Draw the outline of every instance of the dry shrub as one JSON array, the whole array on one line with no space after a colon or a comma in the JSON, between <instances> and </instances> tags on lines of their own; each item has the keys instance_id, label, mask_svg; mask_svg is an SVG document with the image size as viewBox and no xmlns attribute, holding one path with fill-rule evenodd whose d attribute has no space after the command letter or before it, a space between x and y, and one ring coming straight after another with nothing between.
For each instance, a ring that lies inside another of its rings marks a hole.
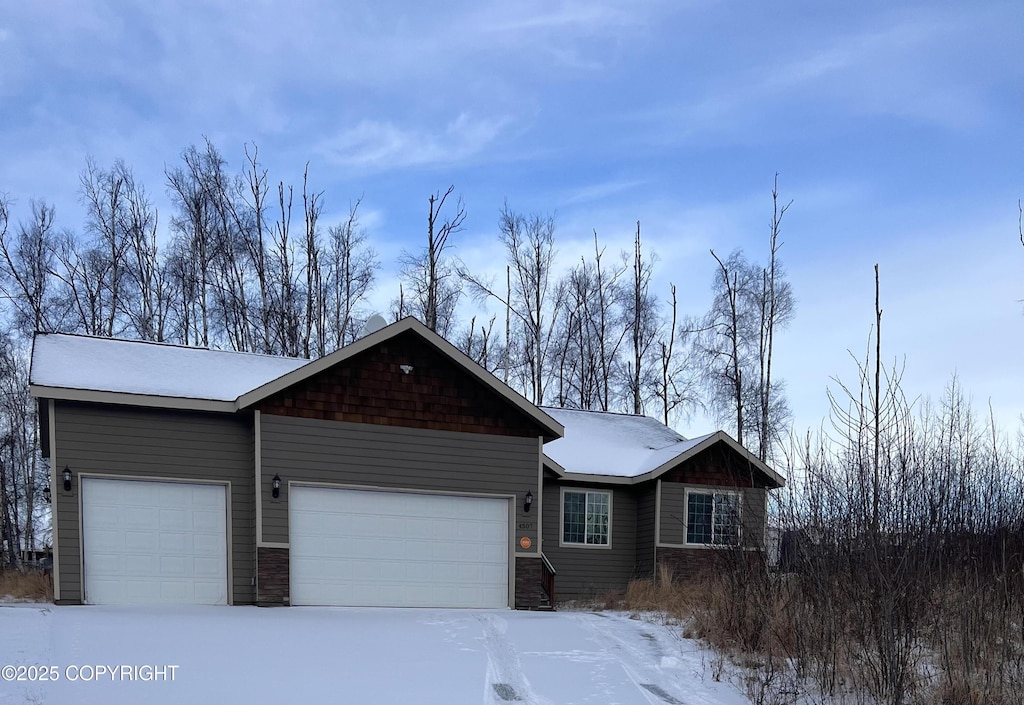
<instances>
[{"instance_id":1,"label":"dry shrub","mask_svg":"<svg viewBox=\"0 0 1024 705\"><path fill-rule=\"evenodd\" d=\"M1021 634L1024 605L1020 604L1020 586L1014 586L1021 576L1004 575L996 578L975 574L957 575L934 600L934 616L927 638L935 653L935 659L939 669L933 702L942 704L987 705L1015 705L1020 702L1019 693L1024 693L1024 645Z\"/></svg>"},{"instance_id":2,"label":"dry shrub","mask_svg":"<svg viewBox=\"0 0 1024 705\"><path fill-rule=\"evenodd\" d=\"M623 601L623 607L633 612L657 612L675 620L683 620L692 616L693 606L693 585L674 582L672 571L668 566L661 565L656 580L646 579L633 580L629 583Z\"/></svg>"},{"instance_id":3,"label":"dry shrub","mask_svg":"<svg viewBox=\"0 0 1024 705\"><path fill-rule=\"evenodd\" d=\"M53 588L51 574L36 570L7 570L0 572L0 598L34 602L53 602Z\"/></svg>"},{"instance_id":4,"label":"dry shrub","mask_svg":"<svg viewBox=\"0 0 1024 705\"><path fill-rule=\"evenodd\" d=\"M593 599L592 603L587 608L599 611L608 610L620 610L624 609L624 594L620 591L607 591L596 595Z\"/></svg>"}]
</instances>

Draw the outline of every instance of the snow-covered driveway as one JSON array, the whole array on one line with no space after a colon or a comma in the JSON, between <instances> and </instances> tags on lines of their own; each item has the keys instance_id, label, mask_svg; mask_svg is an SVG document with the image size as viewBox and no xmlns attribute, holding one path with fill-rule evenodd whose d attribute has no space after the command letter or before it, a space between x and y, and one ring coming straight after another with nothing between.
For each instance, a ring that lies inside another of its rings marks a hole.
<instances>
[{"instance_id":1,"label":"snow-covered driveway","mask_svg":"<svg viewBox=\"0 0 1024 705\"><path fill-rule=\"evenodd\" d=\"M94 703L106 705L145 703L281 703L285 702L426 705L569 704L739 704L747 702L733 686L712 681L708 654L670 628L615 613L300 608L266 609L251 607L126 608L0 605L0 667L5 667L0 682L0 703Z\"/></svg>"}]
</instances>

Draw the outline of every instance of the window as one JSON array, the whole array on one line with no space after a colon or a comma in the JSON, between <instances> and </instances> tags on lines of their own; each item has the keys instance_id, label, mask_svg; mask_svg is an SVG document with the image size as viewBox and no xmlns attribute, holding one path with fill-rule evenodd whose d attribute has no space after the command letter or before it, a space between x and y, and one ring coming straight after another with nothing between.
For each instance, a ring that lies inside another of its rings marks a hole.
<instances>
[{"instance_id":1,"label":"window","mask_svg":"<svg viewBox=\"0 0 1024 705\"><path fill-rule=\"evenodd\" d=\"M686 513L686 543L691 544L718 545L738 545L740 541L740 494L735 492L708 492L687 490L686 495L687 502Z\"/></svg>"},{"instance_id":2,"label":"window","mask_svg":"<svg viewBox=\"0 0 1024 705\"><path fill-rule=\"evenodd\" d=\"M599 546L610 546L610 517L611 493L599 491L577 491L563 490L563 508L562 521L563 525L562 544L569 544Z\"/></svg>"}]
</instances>

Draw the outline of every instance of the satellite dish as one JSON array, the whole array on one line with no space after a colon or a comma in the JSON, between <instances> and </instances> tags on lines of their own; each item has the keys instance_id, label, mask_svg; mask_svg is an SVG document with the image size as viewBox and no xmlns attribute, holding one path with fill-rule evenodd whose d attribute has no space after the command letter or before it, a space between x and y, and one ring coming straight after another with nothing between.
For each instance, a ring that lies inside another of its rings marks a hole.
<instances>
[{"instance_id":1,"label":"satellite dish","mask_svg":"<svg viewBox=\"0 0 1024 705\"><path fill-rule=\"evenodd\" d=\"M377 314L374 314L365 322L360 332L359 337L364 337L378 331L387 326L386 320L381 316Z\"/></svg>"}]
</instances>

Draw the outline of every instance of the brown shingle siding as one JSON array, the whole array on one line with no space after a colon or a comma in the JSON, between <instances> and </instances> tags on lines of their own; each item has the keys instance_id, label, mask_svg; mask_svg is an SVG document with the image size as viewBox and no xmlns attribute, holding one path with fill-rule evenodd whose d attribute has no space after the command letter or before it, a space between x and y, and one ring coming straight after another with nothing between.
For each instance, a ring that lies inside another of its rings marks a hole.
<instances>
[{"instance_id":1,"label":"brown shingle siding","mask_svg":"<svg viewBox=\"0 0 1024 705\"><path fill-rule=\"evenodd\" d=\"M665 481L699 485L710 485L728 487L766 487L766 479L763 474L741 459L735 453L723 448L714 448L686 461L679 466L665 473L661 479Z\"/></svg>"},{"instance_id":2,"label":"brown shingle siding","mask_svg":"<svg viewBox=\"0 0 1024 705\"><path fill-rule=\"evenodd\" d=\"M530 437L545 433L535 422L413 333L404 333L262 401L258 406L262 413L301 418L408 427L433 430ZM404 374L399 366L407 364L414 366L411 374Z\"/></svg>"}]
</instances>

